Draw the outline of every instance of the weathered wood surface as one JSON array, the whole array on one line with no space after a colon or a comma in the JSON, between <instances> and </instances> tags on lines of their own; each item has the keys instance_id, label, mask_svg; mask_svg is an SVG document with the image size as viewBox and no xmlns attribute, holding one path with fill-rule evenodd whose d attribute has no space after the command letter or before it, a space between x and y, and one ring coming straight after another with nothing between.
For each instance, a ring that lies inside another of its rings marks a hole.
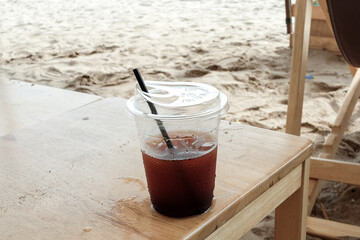
<instances>
[{"instance_id":1,"label":"weathered wood surface","mask_svg":"<svg viewBox=\"0 0 360 240\"><path fill-rule=\"evenodd\" d=\"M40 121L45 120L53 116L82 106L101 99L101 97L93 95L76 92L60 89L34 84L2 78L0 78L0 136L7 134L17 129L27 127Z\"/></svg>"},{"instance_id":2,"label":"weathered wood surface","mask_svg":"<svg viewBox=\"0 0 360 240\"><path fill-rule=\"evenodd\" d=\"M312 217L308 217L307 233L312 236L314 236L325 239L333 239L337 240L344 239L360 239L360 226L353 225L341 223L333 221Z\"/></svg>"},{"instance_id":3,"label":"weathered wood surface","mask_svg":"<svg viewBox=\"0 0 360 240\"><path fill-rule=\"evenodd\" d=\"M304 96L305 76L307 64L308 52L309 45L310 29L312 6L312 0L304 0L298 2L296 15L297 17L295 24L294 45L292 52L290 83L286 123L286 132L290 134L300 135L303 101Z\"/></svg>"},{"instance_id":4,"label":"weathered wood surface","mask_svg":"<svg viewBox=\"0 0 360 240\"><path fill-rule=\"evenodd\" d=\"M207 236L243 209L300 165L311 155L312 149L311 142L306 139L286 134L233 123L222 122L219 142L215 198L209 211L201 215L182 219L168 218L157 213L151 208L134 122L126 116L124 99L105 99L57 116L46 121L1 137L0 142L0 239L177 239L200 236Z\"/></svg>"},{"instance_id":5,"label":"weathered wood surface","mask_svg":"<svg viewBox=\"0 0 360 240\"><path fill-rule=\"evenodd\" d=\"M312 6L312 13L311 18L317 20L326 20L325 16L323 12L319 6ZM292 10L291 12L293 17L296 17L297 9L296 3L292 5Z\"/></svg>"},{"instance_id":6,"label":"weathered wood surface","mask_svg":"<svg viewBox=\"0 0 360 240\"><path fill-rule=\"evenodd\" d=\"M313 178L325 180L330 181L345 183L349 184L360 185L360 163L347 162L338 160L318 158L312 157L311 160L311 169L310 174Z\"/></svg>"},{"instance_id":7,"label":"weathered wood surface","mask_svg":"<svg viewBox=\"0 0 360 240\"><path fill-rule=\"evenodd\" d=\"M297 240L306 240L306 228L308 197L309 175L310 163L310 159L307 159L302 165L301 183L301 187L296 191L277 208L275 212L275 240L286 240L290 239Z\"/></svg>"},{"instance_id":8,"label":"weathered wood surface","mask_svg":"<svg viewBox=\"0 0 360 240\"><path fill-rule=\"evenodd\" d=\"M225 239L229 240L234 239L238 240L239 236L243 236L247 232L255 225L259 222L281 203L286 199L292 195L295 191L301 187L302 171L302 167L300 164L296 169L283 178L271 188L257 198L253 201L227 222L218 229L206 239L212 240L217 239ZM280 231L286 232L287 229L281 229L282 225L277 229ZM306 217L306 214L303 216Z\"/></svg>"}]
</instances>

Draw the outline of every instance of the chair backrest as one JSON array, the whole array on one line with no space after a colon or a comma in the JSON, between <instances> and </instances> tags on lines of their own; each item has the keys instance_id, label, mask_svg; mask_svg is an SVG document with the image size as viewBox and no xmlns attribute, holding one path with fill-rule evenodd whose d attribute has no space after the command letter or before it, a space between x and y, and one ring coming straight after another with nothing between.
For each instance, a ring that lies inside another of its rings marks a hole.
<instances>
[{"instance_id":1,"label":"chair backrest","mask_svg":"<svg viewBox=\"0 0 360 240\"><path fill-rule=\"evenodd\" d=\"M360 24L360 0L327 0L328 9L330 18L332 25L335 37L340 50L346 61L350 64L355 67L360 67L360 32L359 28Z\"/></svg>"}]
</instances>

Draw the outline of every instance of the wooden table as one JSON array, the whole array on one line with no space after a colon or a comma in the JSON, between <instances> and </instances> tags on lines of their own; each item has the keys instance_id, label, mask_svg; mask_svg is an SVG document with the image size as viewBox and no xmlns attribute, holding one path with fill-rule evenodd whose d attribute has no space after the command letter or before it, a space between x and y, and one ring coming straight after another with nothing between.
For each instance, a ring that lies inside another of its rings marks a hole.
<instances>
[{"instance_id":1,"label":"wooden table","mask_svg":"<svg viewBox=\"0 0 360 240\"><path fill-rule=\"evenodd\" d=\"M306 139L278 132L222 121L219 142L215 198L209 211L201 215L180 219L165 217L154 211L151 207L134 121L127 117L124 99L108 98L59 115L26 128L20 129L0 138L0 239L155 239L238 239L277 206L276 216L275 233L277 239L305 239L305 224L307 197L308 159L312 151L312 143Z\"/></svg>"},{"instance_id":2,"label":"wooden table","mask_svg":"<svg viewBox=\"0 0 360 240\"><path fill-rule=\"evenodd\" d=\"M15 130L20 128L27 127L56 115L85 105L103 98L93 95L50 87L3 78L0 77L0 136L10 133Z\"/></svg>"}]
</instances>

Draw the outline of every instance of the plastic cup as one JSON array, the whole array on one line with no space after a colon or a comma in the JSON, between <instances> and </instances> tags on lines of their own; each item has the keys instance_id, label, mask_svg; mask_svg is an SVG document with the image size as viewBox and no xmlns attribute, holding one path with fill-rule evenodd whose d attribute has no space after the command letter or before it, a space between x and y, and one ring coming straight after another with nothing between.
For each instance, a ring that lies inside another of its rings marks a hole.
<instances>
[{"instance_id":1,"label":"plastic cup","mask_svg":"<svg viewBox=\"0 0 360 240\"><path fill-rule=\"evenodd\" d=\"M127 105L129 111L135 119L139 137L148 187L153 208L158 212L164 215L174 217L183 217L203 213L211 206L215 184L216 164L218 145L218 129L221 117L228 109L227 97L215 88L206 84L187 82L154 82L146 81L149 93L142 92L138 84L136 84L134 96L128 100ZM159 128L159 122L165 128L173 146L169 148ZM152 114L148 102L152 103L156 108L158 114Z\"/></svg>"}]
</instances>

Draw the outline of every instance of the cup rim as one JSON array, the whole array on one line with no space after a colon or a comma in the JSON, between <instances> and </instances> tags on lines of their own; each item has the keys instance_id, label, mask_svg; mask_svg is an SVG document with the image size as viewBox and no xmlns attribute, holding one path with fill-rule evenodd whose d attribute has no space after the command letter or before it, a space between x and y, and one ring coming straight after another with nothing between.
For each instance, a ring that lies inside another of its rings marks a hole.
<instances>
[{"instance_id":1,"label":"cup rim","mask_svg":"<svg viewBox=\"0 0 360 240\"><path fill-rule=\"evenodd\" d=\"M145 113L137 109L135 106L136 97L132 96L127 102L127 111L133 116L135 116L147 118L158 120L175 120L179 121L184 120L200 118L205 119L222 116L223 115L228 111L229 107L228 100L227 96L223 93L219 91L219 94L220 102L218 107L197 113L189 114L169 115L159 114Z\"/></svg>"}]
</instances>

